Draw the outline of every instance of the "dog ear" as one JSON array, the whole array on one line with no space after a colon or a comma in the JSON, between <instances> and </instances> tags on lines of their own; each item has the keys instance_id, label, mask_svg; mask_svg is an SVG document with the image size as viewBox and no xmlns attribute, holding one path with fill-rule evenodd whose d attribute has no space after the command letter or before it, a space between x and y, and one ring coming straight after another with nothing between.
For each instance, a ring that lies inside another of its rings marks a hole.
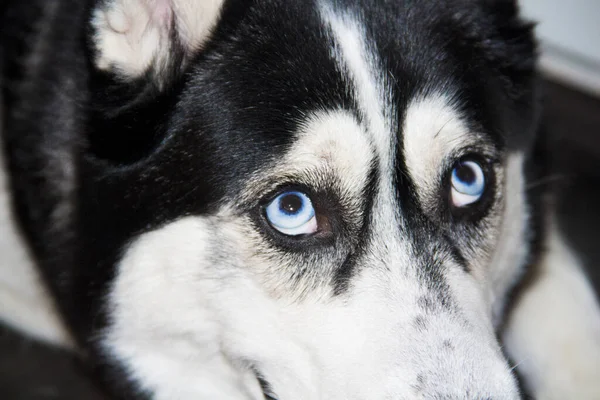
<instances>
[{"instance_id":1,"label":"dog ear","mask_svg":"<svg viewBox=\"0 0 600 400\"><path fill-rule=\"evenodd\" d=\"M534 73L537 56L537 43L534 32L534 24L521 17L518 1L514 0L477 0L473 2L463 2L464 8L453 16L453 21L456 25L461 27L464 43L471 48L480 50L483 56L494 68L499 69L514 82L530 76Z\"/></svg>"},{"instance_id":2,"label":"dog ear","mask_svg":"<svg viewBox=\"0 0 600 400\"><path fill-rule=\"evenodd\" d=\"M523 18L520 12L519 3L515 0L486 0L487 13L492 19L495 31L488 39L487 51L488 55L492 61L509 69L512 69L514 74L519 75L531 73L535 70L535 66L537 55L537 43L534 32L535 24Z\"/></svg>"},{"instance_id":3,"label":"dog ear","mask_svg":"<svg viewBox=\"0 0 600 400\"><path fill-rule=\"evenodd\" d=\"M487 12L492 12L498 16L502 18L508 19L512 19L518 17L519 11L519 6L517 0L482 0L481 2L484 8L487 8Z\"/></svg>"},{"instance_id":4,"label":"dog ear","mask_svg":"<svg viewBox=\"0 0 600 400\"><path fill-rule=\"evenodd\" d=\"M120 80L126 81L148 76L160 90L173 75L181 71L192 54L202 48L219 17L223 0L104 0L92 13L92 37L94 52L94 63L98 69L115 73Z\"/></svg>"}]
</instances>

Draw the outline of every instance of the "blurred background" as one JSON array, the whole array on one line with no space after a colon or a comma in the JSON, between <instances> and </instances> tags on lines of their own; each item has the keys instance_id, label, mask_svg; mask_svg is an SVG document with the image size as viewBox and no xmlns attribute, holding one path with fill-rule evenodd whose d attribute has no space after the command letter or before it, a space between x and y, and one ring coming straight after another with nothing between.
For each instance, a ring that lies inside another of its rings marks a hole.
<instances>
[{"instance_id":1,"label":"blurred background","mask_svg":"<svg viewBox=\"0 0 600 400\"><path fill-rule=\"evenodd\" d=\"M600 0L520 0L523 13L526 17L539 22L537 26L537 33L542 45L541 67L547 76L595 96L600 96Z\"/></svg>"},{"instance_id":2,"label":"blurred background","mask_svg":"<svg viewBox=\"0 0 600 400\"><path fill-rule=\"evenodd\" d=\"M537 31L541 42L542 53L540 67L544 77L544 135L548 146L551 171L543 184L550 184L558 188L559 223L565 232L565 236L578 251L596 288L600 289L600 186L600 0L521 0L524 15L539 22ZM59 399L72 400L94 400L103 398L76 360L67 354L24 338L15 332L0 326L0 399L15 400Z\"/></svg>"},{"instance_id":3,"label":"blurred background","mask_svg":"<svg viewBox=\"0 0 600 400\"><path fill-rule=\"evenodd\" d=\"M565 231L567 240L577 249L597 290L600 294L600 204L600 0L520 0L523 15L537 23L537 33L541 47L540 69L546 79L544 90L544 132L550 152L549 162L551 169L547 181L555 186L558 192L559 222Z\"/></svg>"}]
</instances>

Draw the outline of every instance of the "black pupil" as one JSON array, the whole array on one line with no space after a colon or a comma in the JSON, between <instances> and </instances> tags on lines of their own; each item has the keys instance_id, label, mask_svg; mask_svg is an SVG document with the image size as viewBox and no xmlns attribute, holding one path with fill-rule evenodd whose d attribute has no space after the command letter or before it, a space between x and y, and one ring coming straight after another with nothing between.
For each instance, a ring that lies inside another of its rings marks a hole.
<instances>
[{"instance_id":1,"label":"black pupil","mask_svg":"<svg viewBox=\"0 0 600 400\"><path fill-rule=\"evenodd\" d=\"M476 175L473 168L471 166L464 164L459 164L456 169L456 175L459 180L467 184L472 184L474 183L476 179Z\"/></svg>"},{"instance_id":2,"label":"black pupil","mask_svg":"<svg viewBox=\"0 0 600 400\"><path fill-rule=\"evenodd\" d=\"M296 214L301 209L303 205L302 200L298 195L294 194L289 194L281 198L280 203L280 209L287 214Z\"/></svg>"}]
</instances>

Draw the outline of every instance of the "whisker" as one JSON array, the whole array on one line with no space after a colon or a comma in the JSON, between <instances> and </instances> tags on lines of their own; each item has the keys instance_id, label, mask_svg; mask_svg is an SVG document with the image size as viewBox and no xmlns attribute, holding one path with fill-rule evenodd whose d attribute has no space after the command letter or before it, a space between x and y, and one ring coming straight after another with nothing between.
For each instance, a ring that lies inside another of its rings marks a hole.
<instances>
[{"instance_id":1,"label":"whisker","mask_svg":"<svg viewBox=\"0 0 600 400\"><path fill-rule=\"evenodd\" d=\"M511 373L513 371L520 365L527 361L530 358L526 358L522 360L517 363L510 368Z\"/></svg>"},{"instance_id":2,"label":"whisker","mask_svg":"<svg viewBox=\"0 0 600 400\"><path fill-rule=\"evenodd\" d=\"M538 187L544 185L567 179L569 175L561 174L553 174L555 175L550 175L535 181L531 182L526 186L526 190L530 190Z\"/></svg>"},{"instance_id":3,"label":"whisker","mask_svg":"<svg viewBox=\"0 0 600 400\"><path fill-rule=\"evenodd\" d=\"M455 118L453 117L452 117L444 123L434 136L434 138L437 138L442 131L446 126L449 123Z\"/></svg>"}]
</instances>

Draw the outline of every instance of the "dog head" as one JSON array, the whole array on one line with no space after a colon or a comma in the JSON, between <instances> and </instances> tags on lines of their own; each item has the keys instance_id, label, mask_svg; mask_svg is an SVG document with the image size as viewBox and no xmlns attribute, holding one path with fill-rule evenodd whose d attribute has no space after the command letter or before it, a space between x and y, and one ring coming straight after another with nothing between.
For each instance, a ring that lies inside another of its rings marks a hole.
<instances>
[{"instance_id":1,"label":"dog head","mask_svg":"<svg viewBox=\"0 0 600 400\"><path fill-rule=\"evenodd\" d=\"M536 125L534 45L529 26L520 21L513 1L261 1L115 0L102 3L93 10L91 36L95 88L89 150L84 162L80 205L81 264L86 266L76 286L82 291L80 333L91 340L94 351L138 391L157 399L190 398L259 399L266 395L279 399L363 399L440 398L498 399L519 398L518 389L494 332L508 291L518 278L528 252L528 211L523 166Z\"/></svg>"}]
</instances>

